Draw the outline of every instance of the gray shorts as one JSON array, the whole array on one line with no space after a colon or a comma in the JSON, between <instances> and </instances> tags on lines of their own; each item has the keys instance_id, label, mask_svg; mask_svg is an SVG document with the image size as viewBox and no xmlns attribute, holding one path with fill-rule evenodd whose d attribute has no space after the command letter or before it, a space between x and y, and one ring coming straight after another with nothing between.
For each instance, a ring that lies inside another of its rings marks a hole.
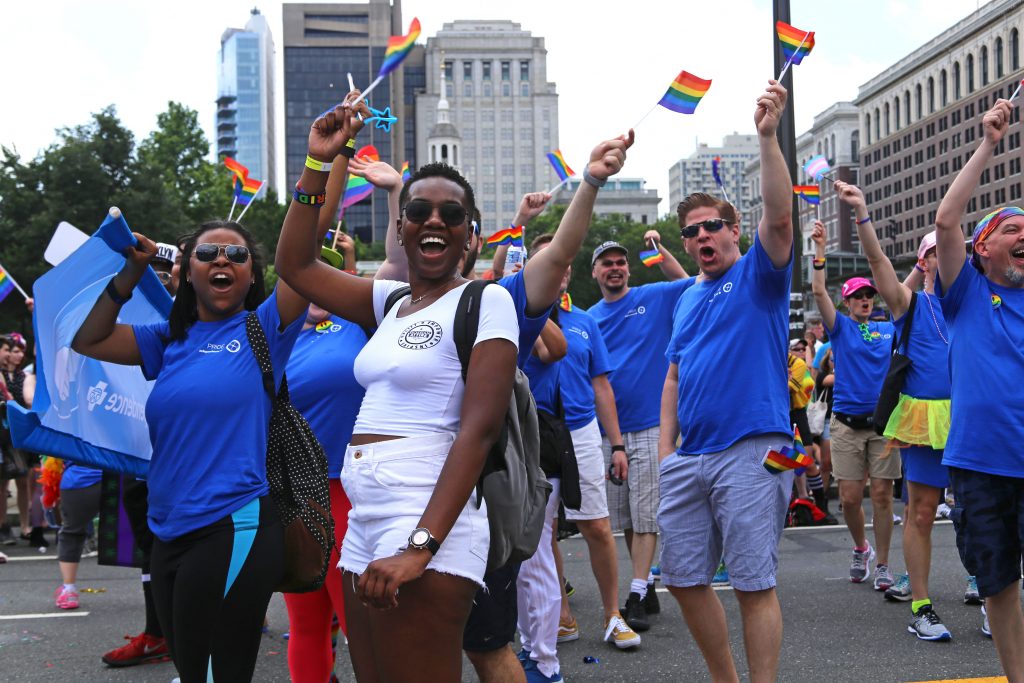
<instances>
[{"instance_id":1,"label":"gray shorts","mask_svg":"<svg viewBox=\"0 0 1024 683\"><path fill-rule=\"evenodd\" d=\"M628 465L627 478L620 487L607 482L607 498L611 528L616 532L628 529L638 533L658 533L657 517L659 501L658 452L659 426L623 435ZM606 472L611 463L611 442L605 437L602 442Z\"/></svg>"},{"instance_id":2,"label":"gray shorts","mask_svg":"<svg viewBox=\"0 0 1024 683\"><path fill-rule=\"evenodd\" d=\"M778 564L778 550L793 483L793 471L771 474L761 463L769 447L777 449L792 442L792 438L782 434L756 436L739 441L724 451L700 455L669 455L662 460L660 470L661 499L658 514L658 522L662 538L661 564L662 580L665 585L684 587L710 584L720 561L724 557L732 587L744 591L758 591L775 587Z\"/></svg>"}]
</instances>

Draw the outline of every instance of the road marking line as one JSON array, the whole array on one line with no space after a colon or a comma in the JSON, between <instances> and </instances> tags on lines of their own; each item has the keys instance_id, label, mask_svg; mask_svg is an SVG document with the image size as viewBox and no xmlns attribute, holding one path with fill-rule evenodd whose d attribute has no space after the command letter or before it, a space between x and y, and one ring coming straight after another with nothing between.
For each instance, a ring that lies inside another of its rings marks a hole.
<instances>
[{"instance_id":1,"label":"road marking line","mask_svg":"<svg viewBox=\"0 0 1024 683\"><path fill-rule=\"evenodd\" d=\"M784 533L790 533L829 530L848 530L848 526L840 524L840 525L807 526L797 527L788 527L784 529ZM952 520L935 520L934 526L952 525ZM864 529L874 529L873 524L866 524Z\"/></svg>"},{"instance_id":2,"label":"road marking line","mask_svg":"<svg viewBox=\"0 0 1024 683\"><path fill-rule=\"evenodd\" d=\"M39 556L8 557L6 562L37 561L43 561L47 560L56 562L57 558L55 555L42 555Z\"/></svg>"},{"instance_id":3,"label":"road marking line","mask_svg":"<svg viewBox=\"0 0 1024 683\"><path fill-rule=\"evenodd\" d=\"M725 585L721 586L712 586L713 590L718 591L722 591L733 590L733 587L730 585ZM665 593L670 593L669 589L666 587L660 587L656 588L656 592Z\"/></svg>"},{"instance_id":4,"label":"road marking line","mask_svg":"<svg viewBox=\"0 0 1024 683\"><path fill-rule=\"evenodd\" d=\"M1007 683L1007 677L982 677L980 678L948 679L935 680L931 681L919 681L914 683Z\"/></svg>"},{"instance_id":5,"label":"road marking line","mask_svg":"<svg viewBox=\"0 0 1024 683\"><path fill-rule=\"evenodd\" d=\"M10 615L0 615L0 621L7 620L21 620L30 619L53 618L78 617L83 617L88 616L91 612L86 611L82 612L45 613L34 613Z\"/></svg>"}]
</instances>

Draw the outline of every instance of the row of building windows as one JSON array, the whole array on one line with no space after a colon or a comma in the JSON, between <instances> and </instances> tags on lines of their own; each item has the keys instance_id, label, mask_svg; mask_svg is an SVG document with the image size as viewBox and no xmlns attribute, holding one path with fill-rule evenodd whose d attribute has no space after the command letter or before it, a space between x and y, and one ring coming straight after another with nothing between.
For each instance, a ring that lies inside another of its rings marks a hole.
<instances>
[{"instance_id":1,"label":"row of building windows","mask_svg":"<svg viewBox=\"0 0 1024 683\"><path fill-rule=\"evenodd\" d=\"M914 114L913 120L919 120L930 114L936 112L936 77L929 76L924 86L920 83L915 85L913 99L909 88L905 89L903 95L894 97L891 103L887 102L865 115L865 129L868 138L867 143L877 142L912 122L912 110ZM977 67L974 53L967 53L963 71L960 61L954 61L952 68L952 85L954 101L961 99L965 93L969 95L975 92L978 80L982 88L990 83L990 55L988 46L983 46L980 51ZM1009 74L1020 69L1020 40L1018 28L1010 31L1008 56ZM1002 79L1006 74L1004 58L1006 53L1002 36L996 36L993 47L995 79ZM939 108L949 105L949 72L944 68L938 73L938 94Z\"/></svg>"},{"instance_id":2,"label":"row of building windows","mask_svg":"<svg viewBox=\"0 0 1024 683\"><path fill-rule=\"evenodd\" d=\"M492 78L494 60L462 60L462 79L465 81L474 79L474 71L478 71L481 80L489 82ZM502 81L512 81L513 68L511 60L501 60L500 65L500 76ZM518 60L519 81L526 81L530 80L530 60ZM444 65L445 80L454 81L454 60L445 60ZM479 70L475 69L476 64L480 65Z\"/></svg>"}]
</instances>

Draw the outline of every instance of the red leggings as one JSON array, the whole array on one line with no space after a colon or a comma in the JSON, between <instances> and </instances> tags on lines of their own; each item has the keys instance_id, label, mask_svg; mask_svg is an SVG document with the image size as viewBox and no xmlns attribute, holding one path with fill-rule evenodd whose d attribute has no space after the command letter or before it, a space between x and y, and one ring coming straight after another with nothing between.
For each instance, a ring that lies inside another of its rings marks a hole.
<instances>
[{"instance_id":1,"label":"red leggings","mask_svg":"<svg viewBox=\"0 0 1024 683\"><path fill-rule=\"evenodd\" d=\"M342 580L342 573L337 567L340 555L340 546L347 530L348 516L351 506L338 478L333 478L330 482L331 506L335 524L335 548L330 559L330 567L324 585L316 592L284 595L289 616L290 632L288 644L288 661L291 679L295 683L327 683L334 666L331 642L331 619L336 613L343 633L347 633L344 614Z\"/></svg>"}]
</instances>

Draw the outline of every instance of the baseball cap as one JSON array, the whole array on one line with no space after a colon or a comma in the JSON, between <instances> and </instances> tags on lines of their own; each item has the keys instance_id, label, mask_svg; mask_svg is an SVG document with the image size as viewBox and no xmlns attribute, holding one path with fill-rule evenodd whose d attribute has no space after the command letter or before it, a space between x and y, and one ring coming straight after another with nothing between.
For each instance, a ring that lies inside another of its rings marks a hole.
<instances>
[{"instance_id":1,"label":"baseball cap","mask_svg":"<svg viewBox=\"0 0 1024 683\"><path fill-rule=\"evenodd\" d=\"M877 290L869 279L862 277L854 277L847 280L842 286L841 291L841 295L844 299L849 297L859 290L864 288L868 288L877 293Z\"/></svg>"},{"instance_id":2,"label":"baseball cap","mask_svg":"<svg viewBox=\"0 0 1024 683\"><path fill-rule=\"evenodd\" d=\"M931 249L936 247L936 231L932 231L924 236L921 241L917 254L919 260L924 258L926 253Z\"/></svg>"},{"instance_id":3,"label":"baseball cap","mask_svg":"<svg viewBox=\"0 0 1024 683\"><path fill-rule=\"evenodd\" d=\"M156 243L157 252L153 259L155 261L163 261L173 265L178 254L178 250L176 246L165 243Z\"/></svg>"},{"instance_id":4,"label":"baseball cap","mask_svg":"<svg viewBox=\"0 0 1024 683\"><path fill-rule=\"evenodd\" d=\"M620 250L628 256L629 253L627 248L615 241L606 241L600 245L594 250L592 258L592 266L596 263L597 259L601 257L601 255L610 250Z\"/></svg>"}]
</instances>

